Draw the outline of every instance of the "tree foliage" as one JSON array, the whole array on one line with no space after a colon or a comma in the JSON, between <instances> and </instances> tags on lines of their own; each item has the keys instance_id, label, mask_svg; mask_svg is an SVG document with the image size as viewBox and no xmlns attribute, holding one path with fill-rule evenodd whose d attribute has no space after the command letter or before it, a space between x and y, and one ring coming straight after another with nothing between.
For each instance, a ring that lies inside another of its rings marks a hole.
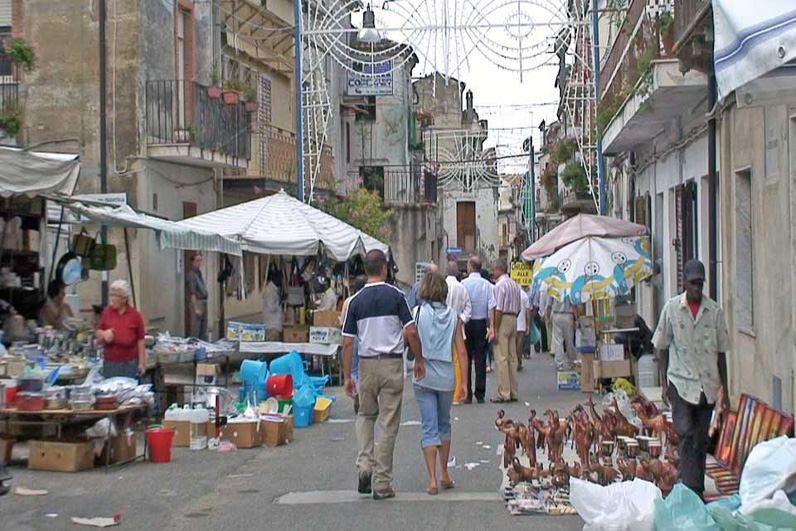
<instances>
[{"instance_id":1,"label":"tree foliage","mask_svg":"<svg viewBox=\"0 0 796 531\"><path fill-rule=\"evenodd\" d=\"M333 197L329 199L317 201L317 206L327 213L345 222L389 245L392 235L392 230L390 222L393 213L391 209L385 207L378 193L361 188L346 198Z\"/></svg>"}]
</instances>

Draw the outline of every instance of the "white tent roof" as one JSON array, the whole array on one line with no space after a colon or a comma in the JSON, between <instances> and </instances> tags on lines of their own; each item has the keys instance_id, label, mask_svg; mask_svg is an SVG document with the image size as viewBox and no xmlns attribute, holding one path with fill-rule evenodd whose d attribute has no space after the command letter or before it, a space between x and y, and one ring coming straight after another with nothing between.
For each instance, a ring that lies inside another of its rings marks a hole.
<instances>
[{"instance_id":1,"label":"white tent roof","mask_svg":"<svg viewBox=\"0 0 796 531\"><path fill-rule=\"evenodd\" d=\"M0 147L0 196L7 197L15 195L27 195L31 196L49 193L59 193L69 195L73 192L77 182L80 170L80 164L76 155L69 155L31 152L23 151L17 148Z\"/></svg>"},{"instance_id":2,"label":"white tent roof","mask_svg":"<svg viewBox=\"0 0 796 531\"><path fill-rule=\"evenodd\" d=\"M193 217L176 223L179 227L216 234L237 241L241 250L262 254L293 256L315 256L322 249L337 261L344 261L359 254L364 254L375 249L387 252L388 246L369 235L334 217L304 203L281 191L273 195Z\"/></svg>"},{"instance_id":3,"label":"white tent roof","mask_svg":"<svg viewBox=\"0 0 796 531\"><path fill-rule=\"evenodd\" d=\"M63 199L64 206L92 222L112 227L144 228L154 230L157 234L161 247L178 249L191 250L213 251L236 255L242 255L240 245L235 241L225 237L202 230L181 227L172 221L137 212L127 205L114 206L108 205L85 204L80 202L72 202Z\"/></svg>"}]
</instances>

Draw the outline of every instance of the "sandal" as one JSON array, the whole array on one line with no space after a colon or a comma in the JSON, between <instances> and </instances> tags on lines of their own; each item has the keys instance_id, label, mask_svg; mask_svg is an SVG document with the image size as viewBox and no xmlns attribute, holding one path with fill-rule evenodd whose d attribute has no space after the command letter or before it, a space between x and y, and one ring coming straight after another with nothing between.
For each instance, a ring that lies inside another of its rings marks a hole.
<instances>
[{"instance_id":1,"label":"sandal","mask_svg":"<svg viewBox=\"0 0 796 531\"><path fill-rule=\"evenodd\" d=\"M454 488L456 483L452 480L448 481L442 480L439 482L444 490L449 490Z\"/></svg>"},{"instance_id":2,"label":"sandal","mask_svg":"<svg viewBox=\"0 0 796 531\"><path fill-rule=\"evenodd\" d=\"M427 491L427 493L432 496L433 496L437 495L439 491L437 487L430 487Z\"/></svg>"}]
</instances>

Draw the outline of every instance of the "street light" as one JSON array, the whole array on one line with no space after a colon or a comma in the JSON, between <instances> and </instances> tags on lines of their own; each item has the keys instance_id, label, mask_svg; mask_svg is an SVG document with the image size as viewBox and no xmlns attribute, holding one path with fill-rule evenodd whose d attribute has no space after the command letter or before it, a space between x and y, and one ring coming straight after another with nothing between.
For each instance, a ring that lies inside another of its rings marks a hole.
<instances>
[{"instance_id":1,"label":"street light","mask_svg":"<svg viewBox=\"0 0 796 531\"><path fill-rule=\"evenodd\" d=\"M363 15L363 20L362 27L358 33L358 39L363 42L373 44L380 42L382 37L379 31L375 29L375 14L371 8L371 4L368 4L366 10Z\"/></svg>"}]
</instances>

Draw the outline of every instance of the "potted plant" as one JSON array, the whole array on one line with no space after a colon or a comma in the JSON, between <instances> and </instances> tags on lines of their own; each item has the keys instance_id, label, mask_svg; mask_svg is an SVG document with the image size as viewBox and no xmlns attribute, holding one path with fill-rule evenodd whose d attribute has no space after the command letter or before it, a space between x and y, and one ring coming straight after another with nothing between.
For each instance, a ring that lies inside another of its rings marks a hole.
<instances>
[{"instance_id":1,"label":"potted plant","mask_svg":"<svg viewBox=\"0 0 796 531\"><path fill-rule=\"evenodd\" d=\"M674 18L672 13L668 11L664 11L659 16L659 27L664 49L668 57L673 56L674 40Z\"/></svg>"},{"instance_id":2,"label":"potted plant","mask_svg":"<svg viewBox=\"0 0 796 531\"><path fill-rule=\"evenodd\" d=\"M241 96L243 89L243 83L238 79L229 79L224 82L223 98L226 105L237 105L240 101Z\"/></svg>"},{"instance_id":3,"label":"potted plant","mask_svg":"<svg viewBox=\"0 0 796 531\"><path fill-rule=\"evenodd\" d=\"M21 116L18 110L14 108L8 108L0 117L0 131L4 132L6 137L12 138L18 135L21 130L22 126Z\"/></svg>"},{"instance_id":4,"label":"potted plant","mask_svg":"<svg viewBox=\"0 0 796 531\"><path fill-rule=\"evenodd\" d=\"M245 106L245 110L248 112L256 112L258 108L257 95L257 91L255 87L250 84L247 84L244 91L244 95L246 99Z\"/></svg>"},{"instance_id":5,"label":"potted plant","mask_svg":"<svg viewBox=\"0 0 796 531\"><path fill-rule=\"evenodd\" d=\"M18 66L22 66L27 72L31 72L34 69L36 61L36 56L34 50L28 45L24 39L20 38L11 39L6 45L5 50L6 54L10 56L14 64Z\"/></svg>"},{"instance_id":6,"label":"potted plant","mask_svg":"<svg viewBox=\"0 0 796 531\"><path fill-rule=\"evenodd\" d=\"M588 191L588 178L584 167L578 162L570 162L564 169L561 174L561 180L566 186L576 193L582 193Z\"/></svg>"},{"instance_id":7,"label":"potted plant","mask_svg":"<svg viewBox=\"0 0 796 531\"><path fill-rule=\"evenodd\" d=\"M212 99L218 99L221 97L222 91L220 84L220 78L217 65L214 65L211 75L211 85L207 88L208 97Z\"/></svg>"}]
</instances>

